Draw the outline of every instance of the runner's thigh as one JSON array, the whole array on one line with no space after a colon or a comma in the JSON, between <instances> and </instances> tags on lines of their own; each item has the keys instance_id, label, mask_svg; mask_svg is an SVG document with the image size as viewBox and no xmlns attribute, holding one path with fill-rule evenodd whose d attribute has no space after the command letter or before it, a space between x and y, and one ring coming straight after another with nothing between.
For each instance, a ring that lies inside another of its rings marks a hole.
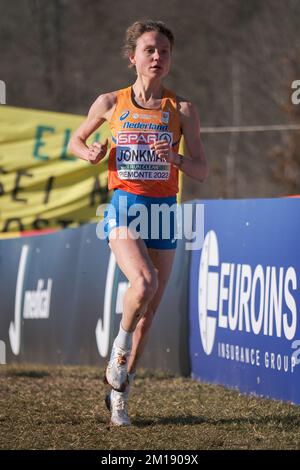
<instances>
[{"instance_id":1,"label":"runner's thigh","mask_svg":"<svg viewBox=\"0 0 300 470\"><path fill-rule=\"evenodd\" d=\"M147 282L152 283L156 276L156 271L153 263L150 257L144 241L139 238L137 239L132 239L129 234L127 227L116 227L111 232L109 240L109 244L115 256L118 265L132 286L138 277L143 276ZM122 238L120 238L120 232L122 232ZM115 236L111 235L115 232Z\"/></svg>"}]
</instances>

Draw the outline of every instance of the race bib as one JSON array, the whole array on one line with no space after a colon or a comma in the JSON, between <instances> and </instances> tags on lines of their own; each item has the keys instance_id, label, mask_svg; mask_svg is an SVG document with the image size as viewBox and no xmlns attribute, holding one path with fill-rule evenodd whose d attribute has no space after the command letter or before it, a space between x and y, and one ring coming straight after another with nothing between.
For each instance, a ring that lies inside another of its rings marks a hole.
<instances>
[{"instance_id":1,"label":"race bib","mask_svg":"<svg viewBox=\"0 0 300 470\"><path fill-rule=\"evenodd\" d=\"M157 140L166 140L171 147L173 139L171 132L146 132L122 131L117 133L116 158L116 165L119 178L123 180L168 180L170 176L170 164L156 155L155 150L149 147Z\"/></svg>"}]
</instances>

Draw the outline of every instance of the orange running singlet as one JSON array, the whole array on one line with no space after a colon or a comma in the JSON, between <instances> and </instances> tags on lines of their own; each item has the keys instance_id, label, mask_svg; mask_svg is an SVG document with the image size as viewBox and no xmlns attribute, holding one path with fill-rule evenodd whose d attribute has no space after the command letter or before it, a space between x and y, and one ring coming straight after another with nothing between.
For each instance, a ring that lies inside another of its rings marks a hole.
<instances>
[{"instance_id":1,"label":"orange running singlet","mask_svg":"<svg viewBox=\"0 0 300 470\"><path fill-rule=\"evenodd\" d=\"M163 159L159 158L151 148L151 144L157 140L166 140L171 144L174 151L178 152L181 130L180 121L175 94L165 88L160 109L147 109L140 107L134 102L132 88L130 87L117 91L117 100L116 107L110 122L112 141L109 157L109 165L108 186L109 190L118 188L135 194L156 197L167 197L176 195L178 191L178 169Z\"/></svg>"}]
</instances>

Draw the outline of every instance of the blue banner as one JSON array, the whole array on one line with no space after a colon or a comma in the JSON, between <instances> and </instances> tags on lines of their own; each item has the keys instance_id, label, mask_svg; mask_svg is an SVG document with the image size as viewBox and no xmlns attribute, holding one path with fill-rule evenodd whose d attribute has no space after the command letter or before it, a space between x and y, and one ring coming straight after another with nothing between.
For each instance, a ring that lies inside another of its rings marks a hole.
<instances>
[{"instance_id":1,"label":"blue banner","mask_svg":"<svg viewBox=\"0 0 300 470\"><path fill-rule=\"evenodd\" d=\"M300 199L270 199L211 201L201 201L205 208L205 237L202 249L192 251L190 269L189 315L190 330L190 353L192 377L213 383L218 383L237 388L241 391L300 403L300 301L299 280L300 270Z\"/></svg>"},{"instance_id":2,"label":"blue banner","mask_svg":"<svg viewBox=\"0 0 300 470\"><path fill-rule=\"evenodd\" d=\"M47 364L80 364L99 365L103 370L107 363L113 342L118 332L123 306L124 295L128 286L128 281L118 267L115 259L106 241L98 239L96 235L96 224L87 224L82 226L63 230L50 234L0 240L0 364L19 362ZM156 313L146 349L141 361L141 366L178 374L190 375L188 348L188 291L189 257L185 248L185 240L178 240L173 269L164 295Z\"/></svg>"}]
</instances>

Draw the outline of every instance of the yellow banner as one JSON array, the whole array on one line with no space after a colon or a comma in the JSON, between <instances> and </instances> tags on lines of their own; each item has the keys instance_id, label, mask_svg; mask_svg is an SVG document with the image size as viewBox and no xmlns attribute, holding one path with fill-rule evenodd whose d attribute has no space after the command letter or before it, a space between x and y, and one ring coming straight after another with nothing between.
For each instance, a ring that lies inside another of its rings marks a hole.
<instances>
[{"instance_id":1,"label":"yellow banner","mask_svg":"<svg viewBox=\"0 0 300 470\"><path fill-rule=\"evenodd\" d=\"M107 163L103 162L97 165L92 165L67 153L67 146L72 132L80 125L85 117L67 114L10 107L6 106L0 106L0 232L45 229L43 228L72 226L91 221L96 221L96 210L99 204L106 202L108 198L107 185ZM104 141L110 134L108 125L104 124L88 141Z\"/></svg>"},{"instance_id":2,"label":"yellow banner","mask_svg":"<svg viewBox=\"0 0 300 470\"><path fill-rule=\"evenodd\" d=\"M68 226L74 226L92 221L97 221L96 212L98 205L108 201L107 178L107 158L101 163L97 165L92 165L67 153L67 147L71 134L83 122L84 116L80 116L46 111L17 108L6 106L0 106L0 233L55 228L62 228ZM105 123L89 138L88 143L95 141L104 141L106 137L110 137L109 125ZM180 179L180 191L178 197L180 203L182 180ZM182 142L180 149L182 153L184 147Z\"/></svg>"}]
</instances>

